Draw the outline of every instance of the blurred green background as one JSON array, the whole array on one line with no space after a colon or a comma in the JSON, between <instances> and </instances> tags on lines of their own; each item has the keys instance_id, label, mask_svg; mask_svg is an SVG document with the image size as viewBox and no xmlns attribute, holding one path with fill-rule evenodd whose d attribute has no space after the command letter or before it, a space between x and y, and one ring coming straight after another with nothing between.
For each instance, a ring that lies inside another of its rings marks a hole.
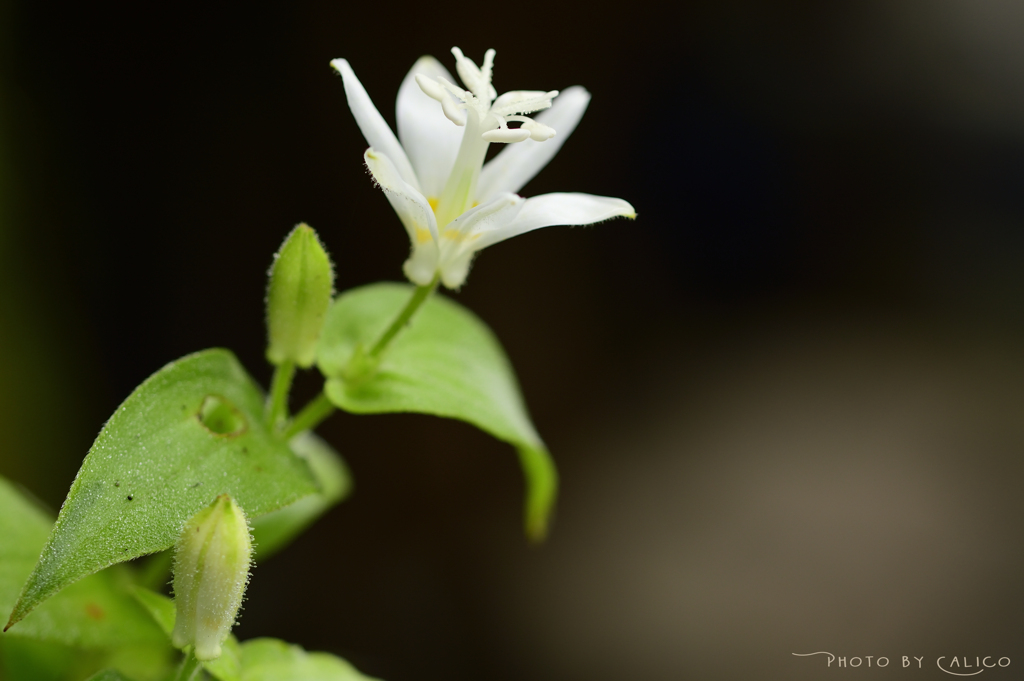
<instances>
[{"instance_id":1,"label":"blurred green background","mask_svg":"<svg viewBox=\"0 0 1024 681\"><path fill-rule=\"evenodd\" d=\"M202 347L230 346L264 385L262 302L271 255L295 222L318 228L337 265L338 289L400 277L407 236L361 164L362 141L328 60L346 57L389 122L398 85L415 58L458 46L475 59L494 46L497 91L587 86L594 99L574 137L523 193L578 191L625 197L637 207L638 221L537 231L483 252L458 299L491 323L511 355L535 420L561 467L564 491L552 538L542 549L528 548L519 527L521 483L512 451L464 425L416 416L334 417L320 431L351 463L357 492L287 551L255 569L238 636L272 635L343 655L368 673L388 679L831 678L822 658L793 658L793 652L888 656L895 662L872 676L900 676L899 656L1005 655L1024 665L1021 570L1024 349L1024 5L1004 1L718 2L445 6L297 2L277 6L57 4L2 0L0 26L0 471L56 510L101 423L140 381L167 362ZM319 388L314 375L299 382L299 402ZM945 678L932 666L921 678Z\"/></svg>"}]
</instances>

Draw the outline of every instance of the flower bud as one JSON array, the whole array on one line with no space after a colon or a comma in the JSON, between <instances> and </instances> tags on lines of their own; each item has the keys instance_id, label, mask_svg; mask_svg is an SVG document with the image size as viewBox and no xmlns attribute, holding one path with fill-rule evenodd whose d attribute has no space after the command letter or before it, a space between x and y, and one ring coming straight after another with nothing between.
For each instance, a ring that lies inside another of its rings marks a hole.
<instances>
[{"instance_id":1,"label":"flower bud","mask_svg":"<svg viewBox=\"0 0 1024 681\"><path fill-rule=\"evenodd\" d=\"M298 225L285 240L270 270L267 298L267 319L269 339L267 358L275 366L290 361L306 369L315 362L315 349L333 291L333 270L328 256L313 229L304 223Z\"/></svg>"},{"instance_id":2,"label":"flower bud","mask_svg":"<svg viewBox=\"0 0 1024 681\"><path fill-rule=\"evenodd\" d=\"M179 649L191 644L196 658L203 661L218 658L221 653L221 645L228 636L237 616L248 578L252 550L249 528L244 514L229 494L221 494L212 504L199 512L186 525L175 549L173 584L177 616L171 640Z\"/></svg>"}]
</instances>

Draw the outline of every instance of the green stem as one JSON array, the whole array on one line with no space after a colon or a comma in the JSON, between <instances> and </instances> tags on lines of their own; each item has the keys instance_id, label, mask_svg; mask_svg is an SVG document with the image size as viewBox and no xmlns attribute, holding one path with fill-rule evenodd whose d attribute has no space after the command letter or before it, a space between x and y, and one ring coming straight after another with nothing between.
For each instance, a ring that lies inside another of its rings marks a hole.
<instances>
[{"instance_id":1,"label":"green stem","mask_svg":"<svg viewBox=\"0 0 1024 681\"><path fill-rule=\"evenodd\" d=\"M286 360L277 366L273 376L267 410L267 424L275 431L277 424L288 417L288 397L296 369L294 361Z\"/></svg>"},{"instance_id":2,"label":"green stem","mask_svg":"<svg viewBox=\"0 0 1024 681\"><path fill-rule=\"evenodd\" d=\"M438 272L430 283L424 286L418 286L414 291L412 296L396 318L370 350L368 354L369 358L377 358L395 337L410 320L415 313L437 287L440 280L440 272Z\"/></svg>"},{"instance_id":3,"label":"green stem","mask_svg":"<svg viewBox=\"0 0 1024 681\"><path fill-rule=\"evenodd\" d=\"M287 441L302 431L312 429L334 412L336 408L324 393L321 394L305 406L285 427L282 436Z\"/></svg>"},{"instance_id":4,"label":"green stem","mask_svg":"<svg viewBox=\"0 0 1024 681\"><path fill-rule=\"evenodd\" d=\"M174 681L192 681L199 678L202 670L201 663L197 660L191 647L186 648L186 655L174 678Z\"/></svg>"}]
</instances>

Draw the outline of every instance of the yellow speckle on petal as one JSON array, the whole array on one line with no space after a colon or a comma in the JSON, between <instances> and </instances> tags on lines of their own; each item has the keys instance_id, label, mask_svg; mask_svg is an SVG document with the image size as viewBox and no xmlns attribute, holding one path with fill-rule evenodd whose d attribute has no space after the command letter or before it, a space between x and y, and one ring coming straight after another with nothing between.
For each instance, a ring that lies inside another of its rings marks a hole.
<instances>
[{"instance_id":1,"label":"yellow speckle on petal","mask_svg":"<svg viewBox=\"0 0 1024 681\"><path fill-rule=\"evenodd\" d=\"M481 234L479 233L465 234L455 229L449 229L442 232L441 236L456 243L471 243L480 238Z\"/></svg>"},{"instance_id":2,"label":"yellow speckle on petal","mask_svg":"<svg viewBox=\"0 0 1024 681\"><path fill-rule=\"evenodd\" d=\"M439 201L436 197L428 197L428 202L433 212L436 214Z\"/></svg>"},{"instance_id":3,"label":"yellow speckle on petal","mask_svg":"<svg viewBox=\"0 0 1024 681\"><path fill-rule=\"evenodd\" d=\"M416 225L414 229L415 229L416 242L420 244L426 243L432 241L433 238L430 231L422 226Z\"/></svg>"}]
</instances>

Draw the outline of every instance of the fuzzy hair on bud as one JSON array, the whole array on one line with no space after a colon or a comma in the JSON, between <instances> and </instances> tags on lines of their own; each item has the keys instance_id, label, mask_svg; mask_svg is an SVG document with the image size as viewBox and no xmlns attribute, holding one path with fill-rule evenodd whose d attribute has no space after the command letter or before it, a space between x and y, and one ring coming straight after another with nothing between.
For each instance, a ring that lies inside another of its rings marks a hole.
<instances>
[{"instance_id":1,"label":"fuzzy hair on bud","mask_svg":"<svg viewBox=\"0 0 1024 681\"><path fill-rule=\"evenodd\" d=\"M329 257L314 230L306 224L299 224L286 238L271 267L267 295L268 359L274 366L289 361L307 369L314 363L317 342L333 293L334 272Z\"/></svg>"},{"instance_id":2,"label":"fuzzy hair on bud","mask_svg":"<svg viewBox=\"0 0 1024 681\"><path fill-rule=\"evenodd\" d=\"M197 660L206 661L220 657L222 645L234 625L248 580L252 553L250 531L245 515L229 494L220 494L211 505L200 511L187 522L175 549L173 576L176 616L172 641L179 649L191 644Z\"/></svg>"}]
</instances>

